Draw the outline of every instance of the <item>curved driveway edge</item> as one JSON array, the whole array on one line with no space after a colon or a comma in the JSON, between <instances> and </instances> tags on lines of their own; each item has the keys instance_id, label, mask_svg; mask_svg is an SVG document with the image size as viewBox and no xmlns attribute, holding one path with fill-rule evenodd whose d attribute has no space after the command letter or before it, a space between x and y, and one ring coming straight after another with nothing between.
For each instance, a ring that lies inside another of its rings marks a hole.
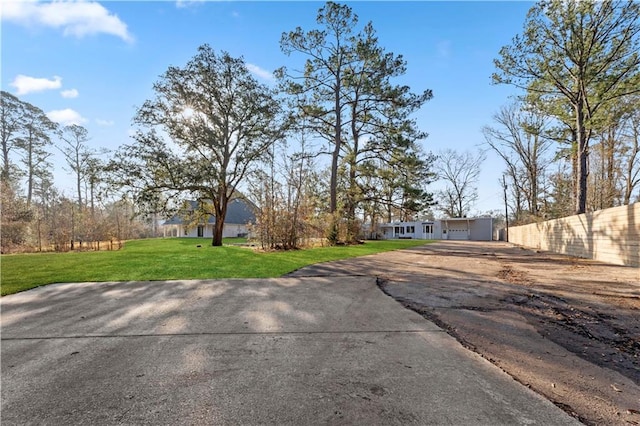
<instances>
[{"instance_id":1,"label":"curved driveway edge","mask_svg":"<svg viewBox=\"0 0 640 426\"><path fill-rule=\"evenodd\" d=\"M1 298L2 331L2 424L442 424L579 424L561 410L518 383L479 356L467 350L438 327L381 293L372 277L288 278L264 280L238 280L57 284Z\"/></svg>"}]
</instances>

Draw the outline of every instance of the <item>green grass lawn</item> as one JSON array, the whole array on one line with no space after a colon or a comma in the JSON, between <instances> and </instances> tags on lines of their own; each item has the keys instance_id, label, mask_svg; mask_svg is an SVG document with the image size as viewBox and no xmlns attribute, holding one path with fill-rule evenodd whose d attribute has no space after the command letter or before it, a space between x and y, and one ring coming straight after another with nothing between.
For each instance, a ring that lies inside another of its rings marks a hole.
<instances>
[{"instance_id":1,"label":"green grass lawn","mask_svg":"<svg viewBox=\"0 0 640 426\"><path fill-rule=\"evenodd\" d=\"M364 244L352 246L324 247L282 252L258 252L247 248L227 245L220 247L212 247L208 239L171 238L128 241L120 251L49 253L3 255L0 259L0 287L2 296L48 284L69 282L187 279L225 278L256 278L277 277L310 264L361 256L381 252L423 245L426 241L412 240L368 241ZM224 243L235 243L243 241L229 240Z\"/></svg>"}]
</instances>

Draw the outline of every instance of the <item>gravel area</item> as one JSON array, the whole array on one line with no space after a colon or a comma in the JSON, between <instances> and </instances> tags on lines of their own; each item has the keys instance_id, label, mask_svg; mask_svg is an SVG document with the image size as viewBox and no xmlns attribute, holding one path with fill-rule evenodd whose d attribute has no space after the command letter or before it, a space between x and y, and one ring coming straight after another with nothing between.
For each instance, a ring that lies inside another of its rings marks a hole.
<instances>
[{"instance_id":1,"label":"gravel area","mask_svg":"<svg viewBox=\"0 0 640 426\"><path fill-rule=\"evenodd\" d=\"M372 275L377 277L380 288L408 308L417 311L444 329L468 348L482 355L524 385L534 390L586 424L619 424L640 425L640 269L613 265L527 249L501 242L440 241L420 247L307 267L290 274L295 276Z\"/></svg>"}]
</instances>

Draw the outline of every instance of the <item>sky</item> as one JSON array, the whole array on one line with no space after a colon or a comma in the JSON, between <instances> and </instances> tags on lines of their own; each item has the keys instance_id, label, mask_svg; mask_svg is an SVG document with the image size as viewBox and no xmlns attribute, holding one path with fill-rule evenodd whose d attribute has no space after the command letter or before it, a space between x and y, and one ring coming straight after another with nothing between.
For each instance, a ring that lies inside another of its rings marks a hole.
<instances>
[{"instance_id":1,"label":"sky","mask_svg":"<svg viewBox=\"0 0 640 426\"><path fill-rule=\"evenodd\" d=\"M138 107L153 96L152 86L170 66L184 66L197 52L198 46L207 43L216 51L226 51L235 57L243 57L249 69L261 83L275 85L272 73L276 68L302 69L305 57L281 53L279 43L282 33L300 27L306 31L316 28L316 15L323 2L221 1L58 1L50 2L0 0L1 32L1 88L40 108L53 120L63 124L80 124L88 130L91 148L113 150L130 142L132 119ZM421 142L424 151L435 153L445 149L461 151L487 150L481 128L492 123L492 116L518 92L515 87L491 84L491 75L495 70L493 63L501 47L509 44L514 36L522 32L525 16L532 2L436 1L353 1L347 3L358 16L361 24L371 21L378 35L379 44L389 52L402 55L407 62L407 74L394 80L398 84L408 85L416 94L430 88L435 96L414 115L419 127L430 135ZM504 166L495 153L487 152L478 183L478 200L473 210L476 214L503 209L502 189L499 182ZM54 158L54 174L57 186L68 195L73 194L73 177L65 170L63 157L58 153ZM435 183L428 188L435 192L443 183Z\"/></svg>"}]
</instances>

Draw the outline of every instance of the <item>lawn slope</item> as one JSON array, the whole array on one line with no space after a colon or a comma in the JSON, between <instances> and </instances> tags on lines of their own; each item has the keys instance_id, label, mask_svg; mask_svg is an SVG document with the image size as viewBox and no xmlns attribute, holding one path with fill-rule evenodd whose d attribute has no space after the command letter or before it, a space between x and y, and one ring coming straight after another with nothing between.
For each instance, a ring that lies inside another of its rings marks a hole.
<instances>
[{"instance_id":1,"label":"lawn slope","mask_svg":"<svg viewBox=\"0 0 640 426\"><path fill-rule=\"evenodd\" d=\"M277 277L310 264L361 256L381 252L423 245L427 241L413 240L369 241L364 244L353 246L325 247L281 252L258 252L247 248L228 245L220 247L211 247L207 239L169 238L128 241L122 250L115 251L23 254L1 256L0 289L3 296L47 284L68 282L157 280L182 279L251 278Z\"/></svg>"}]
</instances>

